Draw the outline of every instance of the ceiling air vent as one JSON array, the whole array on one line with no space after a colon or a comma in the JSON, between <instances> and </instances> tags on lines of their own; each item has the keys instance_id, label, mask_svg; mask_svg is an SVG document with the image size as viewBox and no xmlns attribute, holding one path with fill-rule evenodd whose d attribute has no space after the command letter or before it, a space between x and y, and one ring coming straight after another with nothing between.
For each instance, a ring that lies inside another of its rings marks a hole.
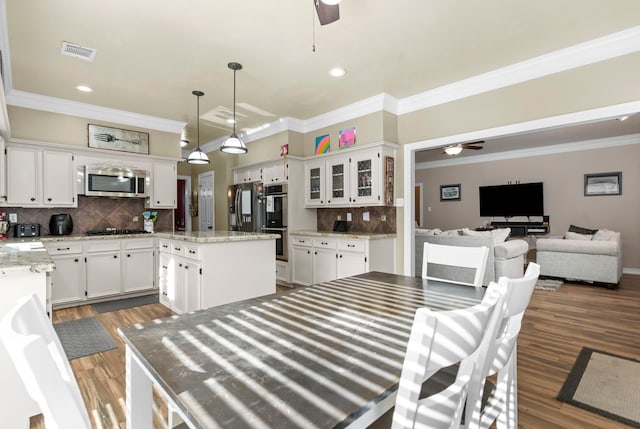
<instances>
[{"instance_id":1,"label":"ceiling air vent","mask_svg":"<svg viewBox=\"0 0 640 429\"><path fill-rule=\"evenodd\" d=\"M62 42L61 54L64 55L69 56L84 60L86 61L93 62L96 53L95 49L84 47L73 43L67 42Z\"/></svg>"}]
</instances>

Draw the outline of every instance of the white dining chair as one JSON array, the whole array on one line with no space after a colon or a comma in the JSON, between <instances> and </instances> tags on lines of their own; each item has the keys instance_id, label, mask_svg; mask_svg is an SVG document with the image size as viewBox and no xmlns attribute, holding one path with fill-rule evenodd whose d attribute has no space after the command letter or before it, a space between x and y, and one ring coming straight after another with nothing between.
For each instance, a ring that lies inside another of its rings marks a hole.
<instances>
[{"instance_id":1,"label":"white dining chair","mask_svg":"<svg viewBox=\"0 0 640 429\"><path fill-rule=\"evenodd\" d=\"M470 383L465 412L465 416L472 416L465 419L464 427L468 429L489 428L494 421L499 429L518 429L517 411L517 338L519 334L524 313L529 303L540 273L540 265L530 262L523 277L516 279L501 277L498 282L507 288L505 303L505 312L495 339L489 346L485 366ZM486 378L497 374L495 384L489 389L485 388Z\"/></svg>"},{"instance_id":2,"label":"white dining chair","mask_svg":"<svg viewBox=\"0 0 640 429\"><path fill-rule=\"evenodd\" d=\"M418 428L441 429L455 428L459 426L469 381L475 368L484 366L484 361L489 343L495 337L499 322L502 318L506 289L505 285L491 282L481 303L470 308L447 311L432 311L427 308L421 308L416 311L402 368L392 421L392 429L414 429ZM443 390L430 394L422 389L439 370L459 363L454 381Z\"/></svg>"},{"instance_id":3,"label":"white dining chair","mask_svg":"<svg viewBox=\"0 0 640 429\"><path fill-rule=\"evenodd\" d=\"M425 242L424 246L422 270L422 277L428 279L477 287L481 287L484 277L489 250L488 246L474 247L454 246L434 244ZM474 278L471 281L458 275L467 271L472 270L472 274L464 277ZM438 267L438 273L429 272L428 267L431 263L432 269Z\"/></svg>"},{"instance_id":4,"label":"white dining chair","mask_svg":"<svg viewBox=\"0 0 640 429\"><path fill-rule=\"evenodd\" d=\"M39 406L47 429L65 429L70 428L91 429L87 412L75 378L63 349L51 322L46 316L43 306L35 294L19 301L0 323L0 337L29 394Z\"/></svg>"}]
</instances>

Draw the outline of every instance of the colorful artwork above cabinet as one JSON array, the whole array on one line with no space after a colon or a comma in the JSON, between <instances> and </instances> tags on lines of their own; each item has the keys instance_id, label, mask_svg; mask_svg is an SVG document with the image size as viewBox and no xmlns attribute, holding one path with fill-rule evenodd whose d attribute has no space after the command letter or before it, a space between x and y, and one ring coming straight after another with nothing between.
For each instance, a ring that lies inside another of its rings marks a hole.
<instances>
[{"instance_id":1,"label":"colorful artwork above cabinet","mask_svg":"<svg viewBox=\"0 0 640 429\"><path fill-rule=\"evenodd\" d=\"M355 127L343 130L340 130L339 135L339 148L341 149L351 147L355 145L356 139L355 131Z\"/></svg>"},{"instance_id":2,"label":"colorful artwork above cabinet","mask_svg":"<svg viewBox=\"0 0 640 429\"><path fill-rule=\"evenodd\" d=\"M315 150L314 155L318 155L329 152L330 150L330 135L328 134L326 135L316 137L315 142Z\"/></svg>"}]
</instances>

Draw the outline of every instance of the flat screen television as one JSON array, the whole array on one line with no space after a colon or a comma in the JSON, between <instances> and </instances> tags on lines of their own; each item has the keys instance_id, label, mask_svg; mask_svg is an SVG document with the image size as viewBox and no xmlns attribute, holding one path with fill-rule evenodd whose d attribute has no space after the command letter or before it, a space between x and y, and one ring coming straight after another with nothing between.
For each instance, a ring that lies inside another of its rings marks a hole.
<instances>
[{"instance_id":1,"label":"flat screen television","mask_svg":"<svg viewBox=\"0 0 640 429\"><path fill-rule=\"evenodd\" d=\"M516 216L544 216L543 191L543 182L534 182L536 183L513 184L479 187L480 217L504 217L506 218Z\"/></svg>"}]
</instances>

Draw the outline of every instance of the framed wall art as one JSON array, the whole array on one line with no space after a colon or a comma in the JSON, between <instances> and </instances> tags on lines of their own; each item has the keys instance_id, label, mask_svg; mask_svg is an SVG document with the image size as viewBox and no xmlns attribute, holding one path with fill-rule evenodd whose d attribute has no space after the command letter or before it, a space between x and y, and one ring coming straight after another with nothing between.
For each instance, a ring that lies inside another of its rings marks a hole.
<instances>
[{"instance_id":1,"label":"framed wall art","mask_svg":"<svg viewBox=\"0 0 640 429\"><path fill-rule=\"evenodd\" d=\"M440 185L440 201L461 201L461 184L453 184L451 185Z\"/></svg>"},{"instance_id":2,"label":"framed wall art","mask_svg":"<svg viewBox=\"0 0 640 429\"><path fill-rule=\"evenodd\" d=\"M355 145L356 140L355 127L339 131L339 149L349 148Z\"/></svg>"},{"instance_id":3,"label":"framed wall art","mask_svg":"<svg viewBox=\"0 0 640 429\"><path fill-rule=\"evenodd\" d=\"M88 127L88 143L89 147L96 148L145 154L149 154L149 134L143 132L121 129L89 124Z\"/></svg>"},{"instance_id":4,"label":"framed wall art","mask_svg":"<svg viewBox=\"0 0 640 429\"><path fill-rule=\"evenodd\" d=\"M330 150L330 136L331 135L327 134L326 135L318 136L315 139L315 150L314 155L318 155L329 152Z\"/></svg>"},{"instance_id":5,"label":"framed wall art","mask_svg":"<svg viewBox=\"0 0 640 429\"><path fill-rule=\"evenodd\" d=\"M584 195L587 196L616 195L622 195L622 172L613 172L607 173L584 174Z\"/></svg>"}]
</instances>

